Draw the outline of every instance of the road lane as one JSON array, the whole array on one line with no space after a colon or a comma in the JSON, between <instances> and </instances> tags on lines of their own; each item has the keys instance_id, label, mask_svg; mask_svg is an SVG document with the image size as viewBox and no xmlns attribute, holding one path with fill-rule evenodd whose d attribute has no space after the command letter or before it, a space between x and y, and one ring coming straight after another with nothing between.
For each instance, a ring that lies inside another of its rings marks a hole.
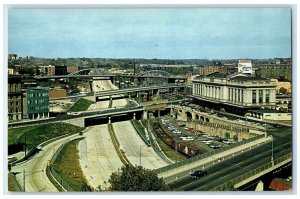
<instances>
[{"instance_id":1,"label":"road lane","mask_svg":"<svg viewBox=\"0 0 300 199\"><path fill-rule=\"evenodd\" d=\"M152 148L147 146L140 137L137 133L130 121L125 121L121 122L113 123L114 130L121 147L129 161L134 165L141 165L146 168L153 169L159 168L168 165Z\"/></svg>"},{"instance_id":2,"label":"road lane","mask_svg":"<svg viewBox=\"0 0 300 199\"><path fill-rule=\"evenodd\" d=\"M25 188L26 192L58 192L58 191L48 178L46 174L46 168L49 159L50 161L52 157L57 149L64 143L72 139L80 137L80 136L76 134L71 136L55 141L43 147L41 151L29 160L25 162L19 164L12 167L12 172L19 173L15 176L22 187L24 183L23 176L23 170L25 170Z\"/></svg>"},{"instance_id":3,"label":"road lane","mask_svg":"<svg viewBox=\"0 0 300 199\"><path fill-rule=\"evenodd\" d=\"M111 173L118 170L123 164L116 152L111 138L108 130L108 126L106 125L98 125L89 127L87 131L84 133L85 139L79 142L80 160L81 167L85 176L88 180L89 183L92 187L97 188L99 184L103 187L107 188L108 184L106 183L110 177Z\"/></svg>"}]
</instances>

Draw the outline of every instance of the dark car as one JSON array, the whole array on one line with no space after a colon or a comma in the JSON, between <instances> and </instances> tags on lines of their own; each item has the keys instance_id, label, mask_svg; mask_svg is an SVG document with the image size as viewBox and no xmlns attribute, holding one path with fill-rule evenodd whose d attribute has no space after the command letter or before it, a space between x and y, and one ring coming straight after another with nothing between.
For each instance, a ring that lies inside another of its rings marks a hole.
<instances>
[{"instance_id":1,"label":"dark car","mask_svg":"<svg viewBox=\"0 0 300 199\"><path fill-rule=\"evenodd\" d=\"M204 176L208 174L208 172L203 170L198 170L190 172L191 177L194 178L198 178Z\"/></svg>"}]
</instances>

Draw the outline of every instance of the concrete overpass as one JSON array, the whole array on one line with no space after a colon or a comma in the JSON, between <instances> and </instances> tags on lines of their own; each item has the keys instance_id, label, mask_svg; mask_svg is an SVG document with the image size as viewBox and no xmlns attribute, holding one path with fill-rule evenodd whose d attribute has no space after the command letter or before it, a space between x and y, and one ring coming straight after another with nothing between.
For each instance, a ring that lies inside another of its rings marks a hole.
<instances>
[{"instance_id":1,"label":"concrete overpass","mask_svg":"<svg viewBox=\"0 0 300 199\"><path fill-rule=\"evenodd\" d=\"M73 78L76 78L91 79L94 77L101 77L109 79L113 79L112 78L117 76L120 77L139 78L159 78L172 79L187 80L187 77L185 76L160 76L158 75L154 76L136 75L118 74L108 74L98 75L92 74L94 75L72 75L74 76L67 75L49 76L37 76L33 77L37 80L50 79Z\"/></svg>"},{"instance_id":2,"label":"concrete overpass","mask_svg":"<svg viewBox=\"0 0 300 199\"><path fill-rule=\"evenodd\" d=\"M124 89L120 89L104 91L99 91L94 93L96 100L98 100L97 98L109 96L118 95L131 96L131 94L135 94L137 96L143 92L149 92L153 95L154 93L161 92L165 92L174 91L174 89L184 89L189 86L185 85L187 84L166 84L168 85L159 86L155 86L139 87Z\"/></svg>"}]
</instances>

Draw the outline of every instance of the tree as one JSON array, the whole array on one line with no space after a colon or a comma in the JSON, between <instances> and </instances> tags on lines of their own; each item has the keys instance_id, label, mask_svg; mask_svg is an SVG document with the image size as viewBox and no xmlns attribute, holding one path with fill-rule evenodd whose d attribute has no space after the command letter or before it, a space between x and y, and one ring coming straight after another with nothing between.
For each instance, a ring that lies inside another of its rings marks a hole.
<instances>
[{"instance_id":1,"label":"tree","mask_svg":"<svg viewBox=\"0 0 300 199\"><path fill-rule=\"evenodd\" d=\"M84 192L93 192L94 191L93 188L86 183L82 183L84 184L81 184L81 191Z\"/></svg>"},{"instance_id":2,"label":"tree","mask_svg":"<svg viewBox=\"0 0 300 199\"><path fill-rule=\"evenodd\" d=\"M112 191L168 191L171 189L164 182L162 178L158 178L157 174L152 170L143 168L144 167L138 166L132 166L127 164L127 165L122 166L117 172L112 173L108 182L110 183L110 188L108 188Z\"/></svg>"},{"instance_id":3,"label":"tree","mask_svg":"<svg viewBox=\"0 0 300 199\"><path fill-rule=\"evenodd\" d=\"M279 90L280 93L285 94L286 94L287 90L287 89L283 87L282 86Z\"/></svg>"}]
</instances>

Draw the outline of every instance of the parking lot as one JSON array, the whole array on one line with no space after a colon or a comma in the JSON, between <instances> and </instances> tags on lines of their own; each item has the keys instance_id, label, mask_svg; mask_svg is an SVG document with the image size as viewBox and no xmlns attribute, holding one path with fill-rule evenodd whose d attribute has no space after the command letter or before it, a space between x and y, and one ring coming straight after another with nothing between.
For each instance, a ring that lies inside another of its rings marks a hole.
<instances>
[{"instance_id":1,"label":"parking lot","mask_svg":"<svg viewBox=\"0 0 300 199\"><path fill-rule=\"evenodd\" d=\"M191 142L208 151L221 148L222 147L227 146L235 142L234 140L230 139L223 138L218 136L212 136L208 134L202 132L198 130L197 131L195 127L190 127L194 125L189 122L189 123L175 120L170 118L164 117L162 117L161 120L163 125L171 132L168 134L174 138L178 137L181 140L187 142Z\"/></svg>"}]
</instances>

